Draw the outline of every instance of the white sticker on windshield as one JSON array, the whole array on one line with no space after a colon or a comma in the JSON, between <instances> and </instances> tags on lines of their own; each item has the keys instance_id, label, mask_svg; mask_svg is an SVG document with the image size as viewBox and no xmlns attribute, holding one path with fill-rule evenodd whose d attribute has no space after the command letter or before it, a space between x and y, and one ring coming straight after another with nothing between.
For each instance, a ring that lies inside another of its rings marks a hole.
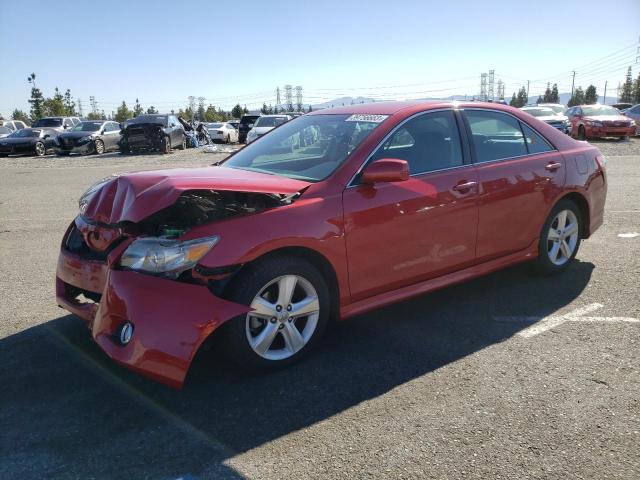
<instances>
[{"instance_id":1,"label":"white sticker on windshield","mask_svg":"<svg viewBox=\"0 0 640 480\"><path fill-rule=\"evenodd\" d=\"M353 114L344 121L351 122L365 122L380 123L386 119L388 115L361 114Z\"/></svg>"}]
</instances>

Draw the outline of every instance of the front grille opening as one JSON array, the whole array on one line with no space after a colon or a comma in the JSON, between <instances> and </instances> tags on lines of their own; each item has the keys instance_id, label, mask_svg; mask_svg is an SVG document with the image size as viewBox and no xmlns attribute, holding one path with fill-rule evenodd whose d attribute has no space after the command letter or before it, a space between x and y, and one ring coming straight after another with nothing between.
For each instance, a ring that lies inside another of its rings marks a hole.
<instances>
[{"instance_id":1,"label":"front grille opening","mask_svg":"<svg viewBox=\"0 0 640 480\"><path fill-rule=\"evenodd\" d=\"M65 289L65 294L67 298L79 306L83 306L93 304L99 304L102 296L101 294L76 287L70 284L64 283Z\"/></svg>"},{"instance_id":2,"label":"front grille opening","mask_svg":"<svg viewBox=\"0 0 640 480\"><path fill-rule=\"evenodd\" d=\"M114 241L105 252L93 251L86 243L80 231L74 226L66 239L65 247L68 251L89 260L106 261L109 253L125 239L124 236Z\"/></svg>"}]
</instances>

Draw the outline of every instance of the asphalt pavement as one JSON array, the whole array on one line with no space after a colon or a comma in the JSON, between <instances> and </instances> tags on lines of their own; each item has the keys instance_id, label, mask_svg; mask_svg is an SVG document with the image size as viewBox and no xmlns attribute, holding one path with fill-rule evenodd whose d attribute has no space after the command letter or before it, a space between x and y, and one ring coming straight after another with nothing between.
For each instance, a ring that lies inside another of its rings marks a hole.
<instances>
[{"instance_id":1,"label":"asphalt pavement","mask_svg":"<svg viewBox=\"0 0 640 480\"><path fill-rule=\"evenodd\" d=\"M574 266L555 278L534 276L527 265L521 265L333 325L318 351L299 365L270 375L249 376L229 364L213 349L199 356L183 391L173 391L112 364L94 343L82 323L56 306L54 295L55 268L60 239L76 213L78 196L93 182L114 172L181 166L207 165L223 157L191 150L167 155L13 158L0 159L0 443L0 478L5 479L388 479L415 478L454 479L640 479L640 289L640 140L597 142L608 159L609 192L604 226L590 239L583 242Z\"/></svg>"}]
</instances>

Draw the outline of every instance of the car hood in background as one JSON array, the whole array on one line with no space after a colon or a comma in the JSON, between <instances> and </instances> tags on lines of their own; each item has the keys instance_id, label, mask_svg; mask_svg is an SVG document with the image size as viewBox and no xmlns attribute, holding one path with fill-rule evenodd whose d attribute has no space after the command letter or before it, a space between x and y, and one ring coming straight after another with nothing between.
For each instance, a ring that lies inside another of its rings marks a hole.
<instances>
[{"instance_id":1,"label":"car hood in background","mask_svg":"<svg viewBox=\"0 0 640 480\"><path fill-rule=\"evenodd\" d=\"M73 132L68 132L58 135L58 138L67 139L77 139L87 137L98 134L98 131L75 131Z\"/></svg>"},{"instance_id":2,"label":"car hood in background","mask_svg":"<svg viewBox=\"0 0 640 480\"><path fill-rule=\"evenodd\" d=\"M547 116L542 116L536 117L537 119L547 123L552 122L563 122L568 120L569 119L565 116L555 115L551 115Z\"/></svg>"},{"instance_id":3,"label":"car hood in background","mask_svg":"<svg viewBox=\"0 0 640 480\"><path fill-rule=\"evenodd\" d=\"M631 119L628 117L621 115L590 115L582 117L584 120L604 122L605 121L609 122L613 121L618 122L622 121L623 122L629 122Z\"/></svg>"},{"instance_id":4,"label":"car hood in background","mask_svg":"<svg viewBox=\"0 0 640 480\"><path fill-rule=\"evenodd\" d=\"M308 187L311 183L285 177L225 167L206 167L190 169L177 169L150 171L127 174L107 180L86 204L82 216L89 221L112 225L122 222L138 222L155 213L175 203L183 192L191 190L212 190L280 194L294 194Z\"/></svg>"},{"instance_id":5,"label":"car hood in background","mask_svg":"<svg viewBox=\"0 0 640 480\"><path fill-rule=\"evenodd\" d=\"M257 135L262 135L274 129L276 127L254 127L253 129Z\"/></svg>"},{"instance_id":6,"label":"car hood in background","mask_svg":"<svg viewBox=\"0 0 640 480\"><path fill-rule=\"evenodd\" d=\"M13 138L7 137L0 139L0 145L21 145L34 144L41 139L35 137L31 137Z\"/></svg>"}]
</instances>

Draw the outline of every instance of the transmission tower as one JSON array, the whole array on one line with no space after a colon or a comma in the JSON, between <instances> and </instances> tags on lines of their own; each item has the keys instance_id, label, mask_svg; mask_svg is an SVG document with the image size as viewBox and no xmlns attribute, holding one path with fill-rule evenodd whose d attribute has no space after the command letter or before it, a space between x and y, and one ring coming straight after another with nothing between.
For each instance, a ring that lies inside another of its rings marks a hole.
<instances>
[{"instance_id":1,"label":"transmission tower","mask_svg":"<svg viewBox=\"0 0 640 480\"><path fill-rule=\"evenodd\" d=\"M206 119L204 118L200 118L200 113L203 112L204 112L205 108L204 107L205 101L205 97L201 96L199 97L198 98L198 119L199 121L203 121Z\"/></svg>"},{"instance_id":2,"label":"transmission tower","mask_svg":"<svg viewBox=\"0 0 640 480\"><path fill-rule=\"evenodd\" d=\"M494 91L494 77L495 71L493 70L489 70L488 91L488 99L489 101L493 101L495 100Z\"/></svg>"},{"instance_id":3,"label":"transmission tower","mask_svg":"<svg viewBox=\"0 0 640 480\"><path fill-rule=\"evenodd\" d=\"M80 117L84 117L83 112L82 102L80 98L77 98L78 106L78 112Z\"/></svg>"},{"instance_id":4,"label":"transmission tower","mask_svg":"<svg viewBox=\"0 0 640 480\"><path fill-rule=\"evenodd\" d=\"M295 87L296 95L296 106L299 112L302 110L303 102L302 86L297 86Z\"/></svg>"},{"instance_id":5,"label":"transmission tower","mask_svg":"<svg viewBox=\"0 0 640 480\"><path fill-rule=\"evenodd\" d=\"M277 87L276 92L276 110L281 108L282 103L281 100L281 94L280 87Z\"/></svg>"},{"instance_id":6,"label":"transmission tower","mask_svg":"<svg viewBox=\"0 0 640 480\"><path fill-rule=\"evenodd\" d=\"M188 96L189 106L190 109L192 113L195 111L195 96Z\"/></svg>"},{"instance_id":7,"label":"transmission tower","mask_svg":"<svg viewBox=\"0 0 640 480\"><path fill-rule=\"evenodd\" d=\"M480 100L482 101L486 101L487 99L487 73L481 73L480 95Z\"/></svg>"},{"instance_id":8,"label":"transmission tower","mask_svg":"<svg viewBox=\"0 0 640 480\"><path fill-rule=\"evenodd\" d=\"M504 84L502 80L498 80L497 85L497 96L498 100L504 100Z\"/></svg>"},{"instance_id":9,"label":"transmission tower","mask_svg":"<svg viewBox=\"0 0 640 480\"><path fill-rule=\"evenodd\" d=\"M97 104L98 102L96 101L95 96L89 96L92 112L95 116L97 113Z\"/></svg>"},{"instance_id":10,"label":"transmission tower","mask_svg":"<svg viewBox=\"0 0 640 480\"><path fill-rule=\"evenodd\" d=\"M292 89L292 85L286 85L284 86L285 94L285 102L287 111L292 111L293 109Z\"/></svg>"}]
</instances>

